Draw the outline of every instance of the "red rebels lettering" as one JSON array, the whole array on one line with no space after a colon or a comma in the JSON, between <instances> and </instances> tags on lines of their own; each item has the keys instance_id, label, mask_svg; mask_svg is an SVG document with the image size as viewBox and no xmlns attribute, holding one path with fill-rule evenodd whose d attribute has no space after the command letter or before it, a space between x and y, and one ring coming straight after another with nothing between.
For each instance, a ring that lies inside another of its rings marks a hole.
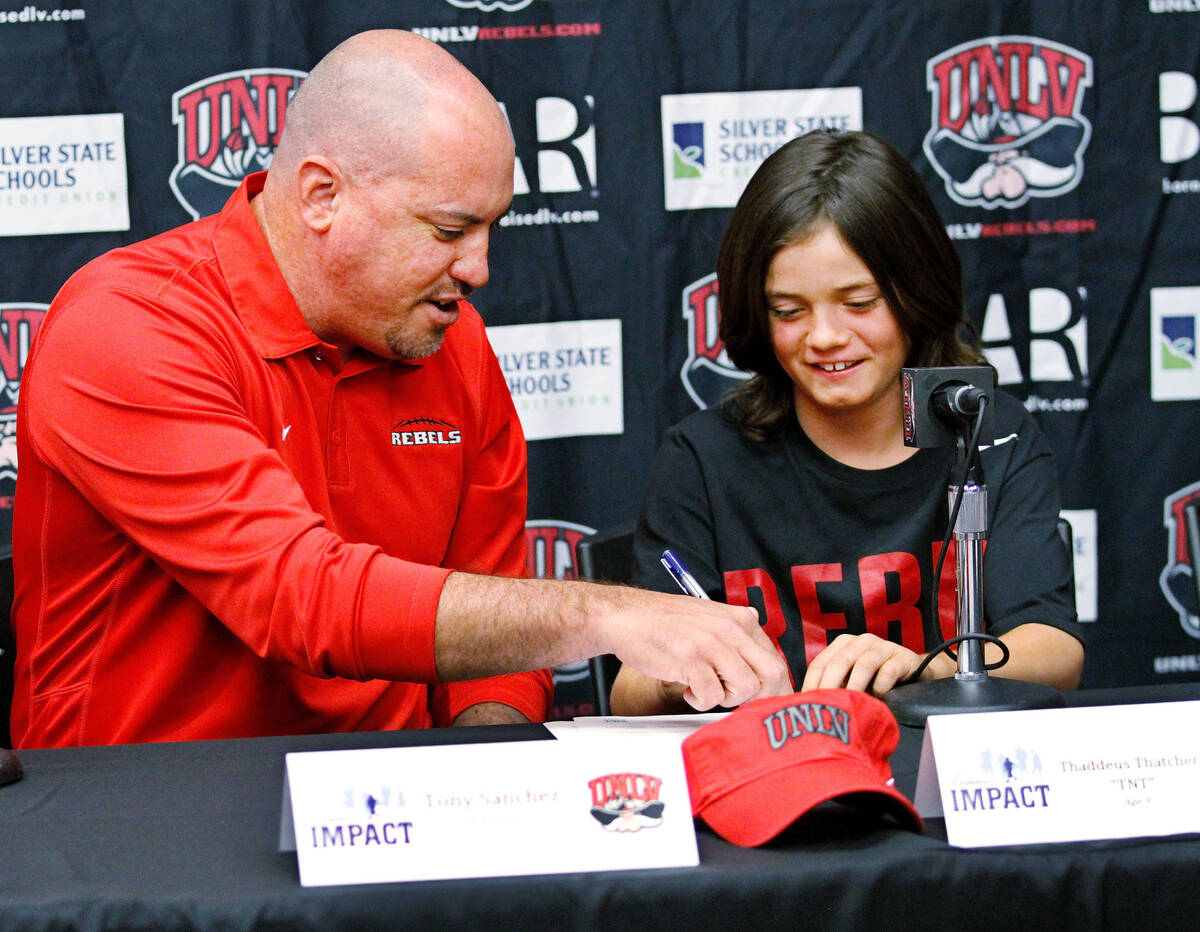
<instances>
[{"instance_id":1,"label":"red rebels lettering","mask_svg":"<svg viewBox=\"0 0 1200 932\"><path fill-rule=\"evenodd\" d=\"M692 329L692 350L696 358L705 358L716 362L723 350L723 344L719 337L717 326L718 316L717 308L718 282L715 275L710 279L687 293L686 297Z\"/></svg>"},{"instance_id":2,"label":"red rebels lettering","mask_svg":"<svg viewBox=\"0 0 1200 932\"><path fill-rule=\"evenodd\" d=\"M19 381L30 348L36 336L46 312L42 309L16 308L9 307L0 311L0 368L6 380L13 383Z\"/></svg>"},{"instance_id":3,"label":"red rebels lettering","mask_svg":"<svg viewBox=\"0 0 1200 932\"><path fill-rule=\"evenodd\" d=\"M1079 86L1089 67L1088 61L1064 49L1024 42L1002 42L995 45L983 44L952 52L942 59L931 63L931 70L938 84L938 125L959 133L971 115L974 102L994 100L997 110L1023 112L1044 120L1054 116L1077 116ZM1034 81L1035 68L1033 63L1039 57L1044 68L1037 68L1038 82ZM1040 78L1044 72L1045 84Z\"/></svg>"},{"instance_id":4,"label":"red rebels lettering","mask_svg":"<svg viewBox=\"0 0 1200 932\"><path fill-rule=\"evenodd\" d=\"M802 622L805 647L806 663L810 663L828 644L827 631L837 628L846 629L846 615L839 613L825 613L821 611L815 586L820 582L840 582L844 578L841 564L831 563L799 566L792 566L791 574Z\"/></svg>"},{"instance_id":5,"label":"red rebels lettering","mask_svg":"<svg viewBox=\"0 0 1200 932\"><path fill-rule=\"evenodd\" d=\"M179 112L185 123L184 137L186 141L185 161L208 168L217 157L227 136L234 131L245 127L259 146L273 147L277 144L285 122L289 95L298 85L298 79L292 75L268 73L234 77L199 88L181 97L178 104ZM228 108L223 114L223 97Z\"/></svg>"},{"instance_id":6,"label":"red rebels lettering","mask_svg":"<svg viewBox=\"0 0 1200 932\"><path fill-rule=\"evenodd\" d=\"M919 564L912 554L897 552L865 557L859 560L858 569L864 608L866 631L884 639L889 639L888 625L892 622L900 622L900 642L908 646L923 644L922 615L918 604L921 596L921 577ZM899 585L897 601L887 601L887 582L889 574L893 574Z\"/></svg>"},{"instance_id":7,"label":"red rebels lettering","mask_svg":"<svg viewBox=\"0 0 1200 932\"><path fill-rule=\"evenodd\" d=\"M779 639L786 629L786 619L779 601L777 590L774 582L764 570L757 568L737 571L728 571L724 573L724 583L727 603L748 606L750 605L748 589L757 588L761 593L767 618L763 630L776 646L779 647Z\"/></svg>"},{"instance_id":8,"label":"red rebels lettering","mask_svg":"<svg viewBox=\"0 0 1200 932\"><path fill-rule=\"evenodd\" d=\"M901 643L915 651L924 651L923 600L929 597L923 590L920 566L915 556L904 551L863 557L857 564L866 631L887 639L889 622L899 622ZM791 569L792 583L801 620L806 662L810 662L828 645L830 632L843 632L849 628L844 613L825 613L821 608L817 591L818 584L843 582L844 575L841 563L795 565ZM767 617L764 631L777 647L787 625L774 581L763 569L754 568L724 573L726 601L730 604L749 605L749 588L759 589ZM956 620L956 568L955 551L952 544L942 568L938 597L940 629L944 638L954 637ZM895 574L898 585L894 601L887 598L887 574ZM941 541L931 544L931 565L935 566L941 546Z\"/></svg>"}]
</instances>

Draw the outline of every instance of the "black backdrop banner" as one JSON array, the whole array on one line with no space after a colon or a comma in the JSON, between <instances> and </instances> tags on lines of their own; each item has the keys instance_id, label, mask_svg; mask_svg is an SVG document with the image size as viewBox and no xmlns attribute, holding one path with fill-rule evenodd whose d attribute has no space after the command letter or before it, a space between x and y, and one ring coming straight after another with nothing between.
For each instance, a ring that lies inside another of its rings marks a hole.
<instances>
[{"instance_id":1,"label":"black backdrop banner","mask_svg":"<svg viewBox=\"0 0 1200 932\"><path fill-rule=\"evenodd\" d=\"M787 139L818 127L865 128L886 137L914 163L929 185L963 259L970 312L1004 388L1025 401L1053 443L1074 538L1078 607L1088 635L1084 685L1095 687L1200 679L1200 605L1182 521L1184 505L1200 496L1200 324L1200 103L1200 0L962 0L258 0L0 3L0 386L0 506L10 506L16 463L12 432L21 368L48 302L76 267L105 251L217 210L243 175L268 165L292 93L322 54L354 32L379 27L411 29L449 50L479 76L503 104L516 140L515 198L492 243L492 282L476 296L530 440L530 570L542 576L575 576L575 544L584 534L632 518L662 431L744 377L727 361L717 336L716 247L734 201L758 163ZM585 667L560 669L557 715L590 711Z\"/></svg>"}]
</instances>

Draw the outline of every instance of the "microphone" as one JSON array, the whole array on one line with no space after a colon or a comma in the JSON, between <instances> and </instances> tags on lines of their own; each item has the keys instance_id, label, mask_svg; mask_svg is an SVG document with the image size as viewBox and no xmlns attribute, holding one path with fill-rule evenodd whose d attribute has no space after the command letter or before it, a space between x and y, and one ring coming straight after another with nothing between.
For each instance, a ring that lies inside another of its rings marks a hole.
<instances>
[{"instance_id":1,"label":"microphone","mask_svg":"<svg viewBox=\"0 0 1200 932\"><path fill-rule=\"evenodd\" d=\"M958 382L948 382L938 387L933 393L929 402L931 410L942 420L954 427L966 420L974 417L979 413L981 405L989 401L988 393L975 385Z\"/></svg>"},{"instance_id":2,"label":"microphone","mask_svg":"<svg viewBox=\"0 0 1200 932\"><path fill-rule=\"evenodd\" d=\"M924 618L927 650L939 652L958 642L957 671L952 677L900 684L883 697L900 724L923 726L930 715L970 712L1059 707L1065 703L1059 691L1045 685L1004 677L990 677L987 671L999 665L984 662L982 640L999 642L1003 655L999 666L1008 660L1008 651L1000 641L985 632L983 601L983 549L987 531L987 494L977 444L995 442L994 406L988 403L994 391L994 370L989 366L902 369L904 441L909 447L955 446L955 461L948 490L949 520L932 578L938 581L952 535L954 539L956 588L955 637L945 642L940 637L937 582L931 586L929 612ZM932 658L932 653L916 670L918 676Z\"/></svg>"},{"instance_id":3,"label":"microphone","mask_svg":"<svg viewBox=\"0 0 1200 932\"><path fill-rule=\"evenodd\" d=\"M989 403L994 393L995 371L989 366L903 368L902 374L904 445L915 447L953 446L964 428L972 425L982 409L983 421L978 439L982 444L994 441L995 428L993 406Z\"/></svg>"}]
</instances>

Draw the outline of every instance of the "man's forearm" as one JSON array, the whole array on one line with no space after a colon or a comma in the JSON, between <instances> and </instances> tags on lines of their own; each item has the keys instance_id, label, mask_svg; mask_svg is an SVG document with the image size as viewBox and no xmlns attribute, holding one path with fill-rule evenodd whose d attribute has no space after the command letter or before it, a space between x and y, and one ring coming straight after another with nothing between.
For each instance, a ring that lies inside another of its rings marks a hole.
<instances>
[{"instance_id":1,"label":"man's forearm","mask_svg":"<svg viewBox=\"0 0 1200 932\"><path fill-rule=\"evenodd\" d=\"M594 644L594 634L586 629L587 602L597 602L599 585L583 583L568 584L536 579L513 579L453 572L446 580L439 601L435 642L437 673L444 682L471 679L554 666L601 652Z\"/></svg>"},{"instance_id":2,"label":"man's forearm","mask_svg":"<svg viewBox=\"0 0 1200 932\"><path fill-rule=\"evenodd\" d=\"M758 614L750 608L620 586L574 581L500 578L453 572L447 577L438 606L435 636L435 660L438 677L443 681L481 678L506 673L551 667L612 652L624 663L654 678L684 684L686 701L695 706L736 705L786 676L786 666L758 624Z\"/></svg>"},{"instance_id":3,"label":"man's forearm","mask_svg":"<svg viewBox=\"0 0 1200 932\"><path fill-rule=\"evenodd\" d=\"M512 707L500 702L481 702L470 706L462 711L453 721L453 727L511 724L524 724L529 723L529 719L520 712Z\"/></svg>"}]
</instances>

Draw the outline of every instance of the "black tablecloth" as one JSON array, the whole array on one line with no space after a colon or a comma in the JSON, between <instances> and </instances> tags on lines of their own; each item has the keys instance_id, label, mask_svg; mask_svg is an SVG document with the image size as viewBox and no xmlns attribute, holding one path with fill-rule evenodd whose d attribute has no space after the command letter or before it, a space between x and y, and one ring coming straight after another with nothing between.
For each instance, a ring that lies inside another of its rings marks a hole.
<instances>
[{"instance_id":1,"label":"black tablecloth","mask_svg":"<svg viewBox=\"0 0 1200 932\"><path fill-rule=\"evenodd\" d=\"M737 849L699 825L699 868L315 888L300 888L295 854L277 851L286 751L551 738L541 725L490 728L255 739L21 752L25 779L0 790L0 927L28 929L101 928L555 928L1004 929L1168 929L1196 927L1195 891L1200 874L1200 836L970 850L950 848L936 819L921 836L847 807L828 808L807 817L783 839L759 849ZM1167 689L1102 691L1069 696L1070 705L1200 698L1200 685ZM923 731L906 727L892 762L899 788L912 796Z\"/></svg>"}]
</instances>

